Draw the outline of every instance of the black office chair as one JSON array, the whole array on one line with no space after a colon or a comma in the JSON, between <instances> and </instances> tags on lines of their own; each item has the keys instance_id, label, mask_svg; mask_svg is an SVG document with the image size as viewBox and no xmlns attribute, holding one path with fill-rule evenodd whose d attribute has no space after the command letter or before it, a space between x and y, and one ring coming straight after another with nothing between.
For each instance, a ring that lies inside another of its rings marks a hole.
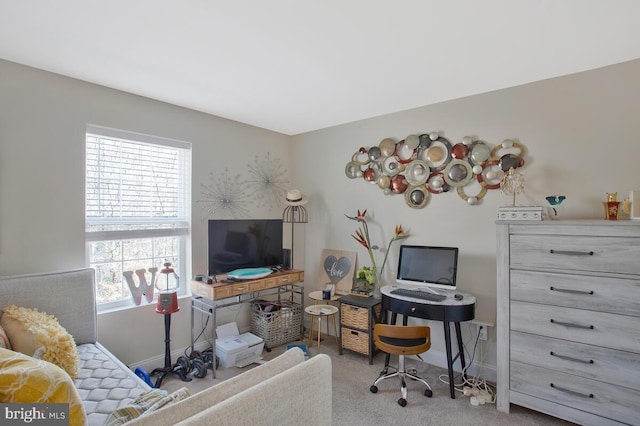
<instances>
[{"instance_id":1,"label":"black office chair","mask_svg":"<svg viewBox=\"0 0 640 426\"><path fill-rule=\"evenodd\" d=\"M400 406L405 407L407 404L407 391L405 377L422 382L427 388L424 392L425 397L432 397L433 393L430 386L426 380L412 373L407 372L405 368L405 356L410 355L418 355L428 350L431 346L430 335L430 328L427 326L400 326L384 324L376 324L374 327L374 343L381 350L387 353L399 356L397 371L389 373L388 356L383 370L370 388L371 393L377 393L378 389L377 384L383 380L397 376L401 379L401 398L397 401Z\"/></svg>"}]
</instances>

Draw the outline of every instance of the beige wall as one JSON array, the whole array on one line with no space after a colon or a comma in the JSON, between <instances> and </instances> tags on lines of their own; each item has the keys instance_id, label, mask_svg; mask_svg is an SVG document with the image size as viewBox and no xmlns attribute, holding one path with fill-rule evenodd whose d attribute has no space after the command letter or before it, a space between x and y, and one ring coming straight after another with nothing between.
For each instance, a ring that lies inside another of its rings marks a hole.
<instances>
[{"instance_id":1,"label":"beige wall","mask_svg":"<svg viewBox=\"0 0 640 426\"><path fill-rule=\"evenodd\" d=\"M247 165L254 164L256 156L280 159L286 170L291 162L291 138L284 135L72 79L0 60L0 275L59 270L85 266L84 221L85 127L88 123L192 142L193 173L192 192L192 263L189 271L180 271L185 281L195 273L206 273L206 215L202 207L201 184L210 183L210 172L217 176L227 168L232 179L237 175L248 176ZM128 363L136 363L164 353L163 319L149 305L99 316L99 337L101 342ZM189 344L189 300L181 300L182 309L172 320L172 348L180 348ZM249 320L235 309L220 316L221 323L237 319L241 326L247 326ZM252 208L251 214L256 217L280 218L282 211Z\"/></svg>"},{"instance_id":2,"label":"beige wall","mask_svg":"<svg viewBox=\"0 0 640 426\"><path fill-rule=\"evenodd\" d=\"M610 67L442 103L290 137L189 110L6 62L0 60L0 275L84 267L84 128L89 123L190 141L193 145L193 263L188 275L206 271L206 243L204 214L199 205L200 185L207 182L210 172L219 173L226 167L235 174L260 154L280 158L290 173L290 182L312 198L308 205L310 219L299 245L306 251L295 256L305 264L307 291L315 289L321 249L328 248L357 251L360 259L367 255L350 237L355 225L343 216L367 208L375 220L371 236L385 243L399 222L413 235L406 243L460 246L459 287L478 296L478 318L495 322L495 209L510 200L498 191L491 191L478 206L469 206L454 193L435 195L423 210L409 209L401 196L385 196L376 186L345 178L344 167L357 147L374 145L387 136L399 139L413 133L438 131L455 143L467 135L475 135L492 145L514 137L529 148L524 172L528 187L520 202L544 203L544 195L566 194L565 215L571 218L600 218L604 193L614 191L624 194L640 187L636 163L640 150L636 140L640 134L640 59ZM150 306L99 316L99 339L127 363L138 363L163 353L162 323ZM172 324L174 348L185 347L189 342L188 301L184 300ZM444 366L441 324L433 324L434 344L427 360ZM247 309L229 309L218 324L235 319L244 327L248 325ZM490 371L495 365L495 341L491 332L482 362ZM255 209L253 217L279 217L281 212ZM471 340L472 327L464 326L466 340ZM387 280L395 267L394 247Z\"/></svg>"},{"instance_id":3,"label":"beige wall","mask_svg":"<svg viewBox=\"0 0 640 426\"><path fill-rule=\"evenodd\" d=\"M358 259L368 264L366 251L350 237L356 227L343 216L366 208L375 220L371 236L386 245L392 235L395 224L400 223L412 233L407 244L450 245L460 247L458 283L461 289L477 295L477 318L495 323L496 277L495 254L496 243L494 222L497 207L508 203L510 199L497 190L490 191L478 206L469 206L454 192L433 196L425 208L420 210L409 208L400 195L385 196L379 188L364 181L347 179L343 169L359 146L371 147L387 137L399 140L410 134L438 131L455 144L467 135L475 135L493 146L508 138L516 139L528 148L523 174L526 180L526 192L518 201L545 205L545 195L560 194L566 196L564 215L569 218L601 218L603 214L602 202L606 192L618 191L621 196L640 187L638 160L640 156L640 60L618 65L488 93L374 118L295 136L293 178L311 199L308 205L310 220L306 236L306 267L309 280L319 268L320 251L325 247L358 251ZM426 357L444 366L443 330L441 324L432 324L433 345ZM486 347L485 365L495 366L495 333L490 333L490 342ZM387 280L391 279L397 263L396 246ZM463 326L467 337L475 328Z\"/></svg>"}]
</instances>

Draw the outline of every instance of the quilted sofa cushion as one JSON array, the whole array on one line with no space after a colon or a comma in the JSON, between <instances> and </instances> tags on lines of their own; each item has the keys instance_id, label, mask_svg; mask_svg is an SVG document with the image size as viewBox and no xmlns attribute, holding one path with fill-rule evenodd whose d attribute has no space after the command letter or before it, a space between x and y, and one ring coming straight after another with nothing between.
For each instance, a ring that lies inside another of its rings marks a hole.
<instances>
[{"instance_id":1,"label":"quilted sofa cushion","mask_svg":"<svg viewBox=\"0 0 640 426\"><path fill-rule=\"evenodd\" d=\"M138 377L125 365L99 343L78 345L78 351L80 359L78 375L75 380L75 385L82 400L86 411L89 425L103 425L110 414L119 408L125 406L151 388L143 380Z\"/></svg>"}]
</instances>

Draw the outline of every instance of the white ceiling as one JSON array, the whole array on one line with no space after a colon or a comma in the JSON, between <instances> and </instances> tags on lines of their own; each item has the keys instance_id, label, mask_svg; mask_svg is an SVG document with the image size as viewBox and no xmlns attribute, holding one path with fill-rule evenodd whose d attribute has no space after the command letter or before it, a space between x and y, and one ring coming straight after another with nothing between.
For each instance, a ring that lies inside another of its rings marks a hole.
<instances>
[{"instance_id":1,"label":"white ceiling","mask_svg":"<svg viewBox=\"0 0 640 426\"><path fill-rule=\"evenodd\" d=\"M375 116L640 58L640 1L636 0L161 0L0 0L0 58L292 135Z\"/></svg>"}]
</instances>

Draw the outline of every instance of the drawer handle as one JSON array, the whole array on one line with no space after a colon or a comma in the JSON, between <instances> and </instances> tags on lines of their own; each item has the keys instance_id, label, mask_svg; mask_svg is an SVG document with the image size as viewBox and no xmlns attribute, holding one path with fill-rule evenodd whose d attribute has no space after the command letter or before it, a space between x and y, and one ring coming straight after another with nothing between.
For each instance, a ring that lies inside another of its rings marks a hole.
<instances>
[{"instance_id":1,"label":"drawer handle","mask_svg":"<svg viewBox=\"0 0 640 426\"><path fill-rule=\"evenodd\" d=\"M551 249L550 252L552 254L570 255L585 256L590 256L595 255L593 251L586 252L576 251L569 251L555 250Z\"/></svg>"},{"instance_id":2,"label":"drawer handle","mask_svg":"<svg viewBox=\"0 0 640 426\"><path fill-rule=\"evenodd\" d=\"M594 360L588 360L588 361L564 355L557 354L552 351L550 353L551 356L559 357L558 358L571 361L587 364L594 364Z\"/></svg>"},{"instance_id":3,"label":"drawer handle","mask_svg":"<svg viewBox=\"0 0 640 426\"><path fill-rule=\"evenodd\" d=\"M593 295L594 291L574 290L572 289L556 288L552 286L550 288L551 291L555 291L567 293L578 294Z\"/></svg>"},{"instance_id":4,"label":"drawer handle","mask_svg":"<svg viewBox=\"0 0 640 426\"><path fill-rule=\"evenodd\" d=\"M565 326L569 327L587 329L593 329L596 328L592 325L584 325L571 323L556 321L554 319L550 319L551 323Z\"/></svg>"},{"instance_id":5,"label":"drawer handle","mask_svg":"<svg viewBox=\"0 0 640 426\"><path fill-rule=\"evenodd\" d=\"M351 334L354 335L358 336L359 334L358 332L354 331L350 331Z\"/></svg>"},{"instance_id":6,"label":"drawer handle","mask_svg":"<svg viewBox=\"0 0 640 426\"><path fill-rule=\"evenodd\" d=\"M594 398L594 394L586 394L568 389L554 385L553 383L550 383L550 387L569 394L585 398Z\"/></svg>"}]
</instances>

